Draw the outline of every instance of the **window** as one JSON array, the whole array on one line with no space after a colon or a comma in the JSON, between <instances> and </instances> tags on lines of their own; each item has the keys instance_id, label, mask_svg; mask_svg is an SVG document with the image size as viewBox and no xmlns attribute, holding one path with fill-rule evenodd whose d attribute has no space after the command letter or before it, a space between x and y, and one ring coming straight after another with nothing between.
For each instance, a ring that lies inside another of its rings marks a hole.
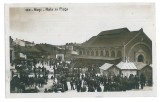
<instances>
[{"instance_id":1,"label":"window","mask_svg":"<svg viewBox=\"0 0 160 102\"><path fill-rule=\"evenodd\" d=\"M111 57L115 57L115 52L113 50L111 53Z\"/></svg>"},{"instance_id":2,"label":"window","mask_svg":"<svg viewBox=\"0 0 160 102\"><path fill-rule=\"evenodd\" d=\"M106 51L106 56L109 57L109 51Z\"/></svg>"},{"instance_id":3,"label":"window","mask_svg":"<svg viewBox=\"0 0 160 102\"><path fill-rule=\"evenodd\" d=\"M89 51L87 51L87 55L89 55Z\"/></svg>"},{"instance_id":4,"label":"window","mask_svg":"<svg viewBox=\"0 0 160 102\"><path fill-rule=\"evenodd\" d=\"M91 51L91 56L94 56L94 51Z\"/></svg>"},{"instance_id":5,"label":"window","mask_svg":"<svg viewBox=\"0 0 160 102\"><path fill-rule=\"evenodd\" d=\"M144 58L143 55L139 55L138 58L138 62L144 62Z\"/></svg>"},{"instance_id":6,"label":"window","mask_svg":"<svg viewBox=\"0 0 160 102\"><path fill-rule=\"evenodd\" d=\"M98 51L96 51L96 56L98 56Z\"/></svg>"},{"instance_id":7,"label":"window","mask_svg":"<svg viewBox=\"0 0 160 102\"><path fill-rule=\"evenodd\" d=\"M103 51L101 51L100 56L103 56Z\"/></svg>"}]
</instances>

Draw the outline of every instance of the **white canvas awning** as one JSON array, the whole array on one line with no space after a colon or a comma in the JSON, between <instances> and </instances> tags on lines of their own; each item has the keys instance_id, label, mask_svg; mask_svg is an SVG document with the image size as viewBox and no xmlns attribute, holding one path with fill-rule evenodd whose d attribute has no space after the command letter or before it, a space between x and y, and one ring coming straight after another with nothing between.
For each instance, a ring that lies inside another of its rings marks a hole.
<instances>
[{"instance_id":1,"label":"white canvas awning","mask_svg":"<svg viewBox=\"0 0 160 102\"><path fill-rule=\"evenodd\" d=\"M120 62L120 63L116 65L116 66L122 70L126 69L129 70L137 70L137 68L133 62Z\"/></svg>"},{"instance_id":2,"label":"white canvas awning","mask_svg":"<svg viewBox=\"0 0 160 102\"><path fill-rule=\"evenodd\" d=\"M104 64L100 67L98 67L102 70L108 70L111 66L112 68L113 64L107 63Z\"/></svg>"}]
</instances>

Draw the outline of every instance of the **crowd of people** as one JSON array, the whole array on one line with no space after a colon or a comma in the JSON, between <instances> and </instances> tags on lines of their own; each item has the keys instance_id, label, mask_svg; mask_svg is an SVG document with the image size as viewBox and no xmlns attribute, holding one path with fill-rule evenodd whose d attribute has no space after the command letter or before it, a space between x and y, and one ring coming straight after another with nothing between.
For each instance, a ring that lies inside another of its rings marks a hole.
<instances>
[{"instance_id":1,"label":"crowd of people","mask_svg":"<svg viewBox=\"0 0 160 102\"><path fill-rule=\"evenodd\" d=\"M52 80L53 80L53 84L52 87L44 90L44 93L53 92L65 92L70 90L74 90L78 92L99 92L118 91L123 91L135 89L143 89L143 88L146 84L146 79L144 75L142 73L140 76L131 74L129 77L123 76L123 74L119 75L116 76L116 75L109 76L105 75L100 75L96 67L96 66L91 65L89 66L94 68L88 68L88 70L84 72L78 71L74 71L74 70L67 72L64 71L66 64L65 62L54 61L48 60L50 61L39 61L35 64L33 64L26 70L23 69L25 68L17 68L19 71L19 75L13 76L11 82L10 81L11 92L18 92L23 93L28 92L27 89L27 88L32 89L34 90L30 92L38 92L39 87L43 87L48 81L49 70L48 70L43 66L46 64L51 67L50 68L54 69L54 73L52 73L51 81ZM71 68L69 64L67 64L68 66L67 70L68 69L73 69L75 68ZM60 70L58 71L58 69L62 69L62 73L56 73L56 72L60 72ZM37 63L41 63L41 66L36 66ZM72 73L71 77L70 75L69 77L68 73ZM20 67L24 67L24 63L22 66L18 66ZM33 73L32 77L31 75L30 77L30 73ZM58 68L58 66L61 66L61 68Z\"/></svg>"},{"instance_id":2,"label":"crowd of people","mask_svg":"<svg viewBox=\"0 0 160 102\"><path fill-rule=\"evenodd\" d=\"M41 76L43 77L40 76L36 77L38 76L30 77L29 77L25 75L21 76L20 77L18 76L14 76L10 83L11 87L11 92L24 93L28 91L33 91L38 92L38 87L43 87L43 85L47 83L48 79L48 76ZM26 89L30 88L29 89L29 90ZM32 89L34 90L31 90Z\"/></svg>"},{"instance_id":3,"label":"crowd of people","mask_svg":"<svg viewBox=\"0 0 160 102\"><path fill-rule=\"evenodd\" d=\"M96 74L92 74L89 72L85 72L87 73L81 74L77 73L75 77L70 78L68 82L70 84L67 84L67 78L63 76L55 79L57 80L56 82L54 77L53 80L53 87L50 89L45 89L44 93L51 92L59 92L57 91L64 92L69 90L76 90L78 92L100 92L117 91L123 91L135 89L143 89L143 88L146 84L146 80L144 75L142 73L140 77L137 76L132 74L131 74L128 79L127 77L122 75L114 76L109 76L101 75L94 73Z\"/></svg>"},{"instance_id":4,"label":"crowd of people","mask_svg":"<svg viewBox=\"0 0 160 102\"><path fill-rule=\"evenodd\" d=\"M24 93L30 91L34 92L38 92L38 88L41 87L43 87L45 83L46 84L47 84L49 71L43 66L44 67L38 66L39 67L33 66L32 67L30 63L27 67L26 69L26 65L23 63L16 66L17 73L16 71L16 73L12 71L12 78L10 82L10 91L13 92L20 93Z\"/></svg>"}]
</instances>

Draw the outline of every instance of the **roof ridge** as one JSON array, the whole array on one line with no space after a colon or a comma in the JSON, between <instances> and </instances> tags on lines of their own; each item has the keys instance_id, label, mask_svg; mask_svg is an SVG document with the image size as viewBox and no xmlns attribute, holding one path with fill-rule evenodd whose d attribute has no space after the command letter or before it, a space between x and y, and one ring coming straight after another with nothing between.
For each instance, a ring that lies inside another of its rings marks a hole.
<instances>
[{"instance_id":1,"label":"roof ridge","mask_svg":"<svg viewBox=\"0 0 160 102\"><path fill-rule=\"evenodd\" d=\"M123 31L130 32L126 26L125 28L121 28L109 30L102 31L96 36L102 36L111 34L115 34L123 32ZM104 33L106 34L103 34Z\"/></svg>"}]
</instances>

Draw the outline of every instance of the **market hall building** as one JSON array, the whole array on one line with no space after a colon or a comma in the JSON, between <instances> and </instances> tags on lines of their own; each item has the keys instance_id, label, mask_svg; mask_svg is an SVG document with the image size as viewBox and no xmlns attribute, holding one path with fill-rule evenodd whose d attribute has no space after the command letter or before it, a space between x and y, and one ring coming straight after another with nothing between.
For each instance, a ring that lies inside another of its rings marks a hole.
<instances>
[{"instance_id":1,"label":"market hall building","mask_svg":"<svg viewBox=\"0 0 160 102\"><path fill-rule=\"evenodd\" d=\"M152 64L152 42L148 36L143 32L143 29L141 29L137 31L130 31L126 28L119 28L121 29L117 29L105 31L100 32L97 36L94 36L90 38L90 39L83 43L79 49L79 55L75 57L79 62L86 63L99 63L103 64L105 63L118 64L119 62L127 60L131 62L142 62L149 65Z\"/></svg>"}]
</instances>

